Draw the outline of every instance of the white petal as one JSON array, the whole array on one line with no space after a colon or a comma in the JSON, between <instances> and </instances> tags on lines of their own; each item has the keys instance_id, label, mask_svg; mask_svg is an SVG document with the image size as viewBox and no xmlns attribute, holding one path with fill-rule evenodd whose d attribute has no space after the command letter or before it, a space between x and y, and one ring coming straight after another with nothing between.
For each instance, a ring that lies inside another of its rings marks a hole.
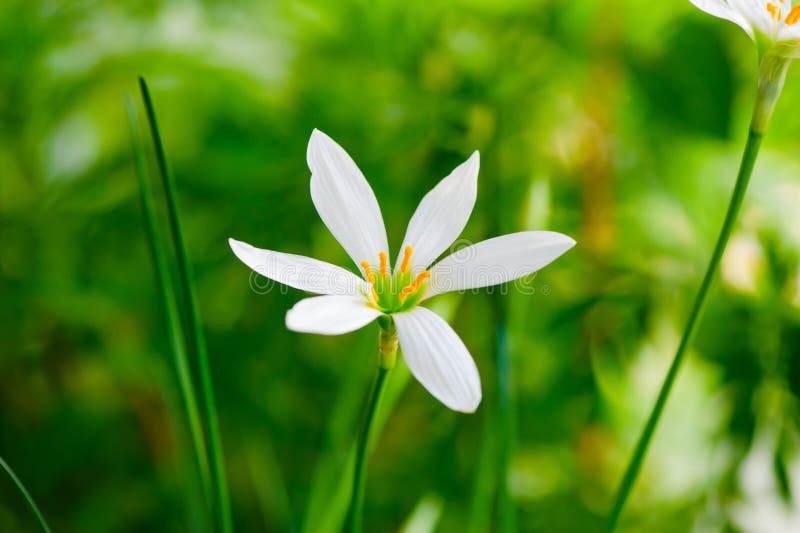
<instances>
[{"instance_id":1,"label":"white petal","mask_svg":"<svg viewBox=\"0 0 800 533\"><path fill-rule=\"evenodd\" d=\"M327 135L315 129L312 133L307 152L308 164L312 172L310 188L313 202L322 220L357 265L366 260L372 263L377 262L379 252L389 252L385 228L380 209L373 191L361 172L347 153Z\"/></svg>"},{"instance_id":2,"label":"white petal","mask_svg":"<svg viewBox=\"0 0 800 533\"><path fill-rule=\"evenodd\" d=\"M763 0L728 0L728 3L733 11L749 22L754 31L759 32L769 37L774 37L778 22L774 20L766 6L771 2ZM787 1L780 6L781 10L781 18L785 17L791 9L791 2ZM773 3L777 6L780 2L777 1Z\"/></svg>"},{"instance_id":3,"label":"white petal","mask_svg":"<svg viewBox=\"0 0 800 533\"><path fill-rule=\"evenodd\" d=\"M365 281L346 269L321 261L303 256L258 249L246 243L229 238L229 244L235 255L245 264L256 272L270 279L297 289L319 294L344 295L359 295L370 289Z\"/></svg>"},{"instance_id":4,"label":"white petal","mask_svg":"<svg viewBox=\"0 0 800 533\"><path fill-rule=\"evenodd\" d=\"M287 328L294 331L327 335L337 335L354 331L368 324L382 314L380 311L368 306L364 298L360 297L340 296L318 296L301 300L286 313L286 324Z\"/></svg>"},{"instance_id":5,"label":"white petal","mask_svg":"<svg viewBox=\"0 0 800 533\"><path fill-rule=\"evenodd\" d=\"M475 204L477 193L477 180L479 168L479 155L476 150L470 158L459 166L449 175L440 181L422 200L410 221L397 261L396 268L400 267L406 246L411 246L413 250L410 265L412 272L424 269L429 265L457 239L466 225Z\"/></svg>"},{"instance_id":6,"label":"white petal","mask_svg":"<svg viewBox=\"0 0 800 533\"><path fill-rule=\"evenodd\" d=\"M754 32L753 25L750 21L754 19L759 20L761 17L754 12L751 7L746 6L731 6L727 0L690 0L696 7L712 15L732 22L738 25L754 40ZM750 3L750 0L732 0L741 4ZM765 2L762 2L760 8L766 11ZM759 23L758 27L762 27Z\"/></svg>"},{"instance_id":7,"label":"white petal","mask_svg":"<svg viewBox=\"0 0 800 533\"><path fill-rule=\"evenodd\" d=\"M422 385L435 397L452 410L465 412L475 412L481 400L481 385L477 367L462 341L449 325L440 317L426 308L418 307L411 311L393 315L403 356L411 372Z\"/></svg>"},{"instance_id":8,"label":"white petal","mask_svg":"<svg viewBox=\"0 0 800 533\"><path fill-rule=\"evenodd\" d=\"M431 276L425 298L445 292L471 289L489 286L513 280L535 272L550 263L575 245L575 241L569 237L559 233L544 231L529 231L506 235L486 240L460 250L445 258L430 269Z\"/></svg>"},{"instance_id":9,"label":"white petal","mask_svg":"<svg viewBox=\"0 0 800 533\"><path fill-rule=\"evenodd\" d=\"M792 41L791 43L787 43L789 47L789 57L793 57L796 58L796 50L799 43L796 41L800 40L800 24L789 25L784 23L780 26L778 34L778 41Z\"/></svg>"}]
</instances>

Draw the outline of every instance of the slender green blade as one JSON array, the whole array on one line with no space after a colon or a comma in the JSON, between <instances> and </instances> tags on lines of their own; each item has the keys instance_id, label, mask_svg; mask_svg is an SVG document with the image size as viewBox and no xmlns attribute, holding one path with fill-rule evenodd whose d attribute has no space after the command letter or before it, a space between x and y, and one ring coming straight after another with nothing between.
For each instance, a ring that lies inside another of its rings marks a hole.
<instances>
[{"instance_id":1,"label":"slender green blade","mask_svg":"<svg viewBox=\"0 0 800 533\"><path fill-rule=\"evenodd\" d=\"M149 185L136 113L133 102L129 97L125 99L131 133L145 226L153 258L159 291L167 320L167 326L179 384L183 400L204 493L207 501L211 502L211 485L206 444L194 388L191 378L183 333L174 296L173 282L168 268L164 246L157 224L152 202L152 195Z\"/></svg>"},{"instance_id":2,"label":"slender green blade","mask_svg":"<svg viewBox=\"0 0 800 533\"><path fill-rule=\"evenodd\" d=\"M490 530L494 498L498 481L498 477L496 473L497 466L496 449L498 439L495 431L490 430L490 425L495 423L492 415L496 413L496 409L486 408L483 423L486 428L482 433L482 438L480 448L480 453L476 470L470 507L470 515L468 533L483 533Z\"/></svg>"},{"instance_id":3,"label":"slender green blade","mask_svg":"<svg viewBox=\"0 0 800 533\"><path fill-rule=\"evenodd\" d=\"M204 404L211 450L211 456L219 517L223 533L230 533L233 529L224 458L217 414L216 403L205 335L202 325L193 283L194 277L182 231L176 198L174 180L169 168L165 150L159 130L155 111L148 87L144 79L140 77L139 82L143 100L146 109L157 160L165 192L170 230L177 257L180 281L194 349L198 358Z\"/></svg>"},{"instance_id":4,"label":"slender green blade","mask_svg":"<svg viewBox=\"0 0 800 533\"><path fill-rule=\"evenodd\" d=\"M499 530L504 533L512 533L517 530L516 505L509 491L508 482L510 464L515 438L514 421L516 413L516 398L514 394L512 380L513 376L512 361L507 335L507 313L498 291L493 297L495 320L495 340L497 359L498 398L497 415L497 426L499 437L498 450L498 502Z\"/></svg>"},{"instance_id":5,"label":"slender green blade","mask_svg":"<svg viewBox=\"0 0 800 533\"><path fill-rule=\"evenodd\" d=\"M37 518L42 528L46 533L50 533L50 529L38 507L30 494L27 490L24 485L11 468L1 456L0 458L0 465L7 473L23 496L29 506Z\"/></svg>"}]
</instances>

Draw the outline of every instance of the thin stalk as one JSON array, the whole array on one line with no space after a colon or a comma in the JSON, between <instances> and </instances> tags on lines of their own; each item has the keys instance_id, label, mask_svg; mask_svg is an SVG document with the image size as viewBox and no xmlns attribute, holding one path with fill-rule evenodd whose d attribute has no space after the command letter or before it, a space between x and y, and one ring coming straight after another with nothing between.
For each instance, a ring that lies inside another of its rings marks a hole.
<instances>
[{"instance_id":1,"label":"thin stalk","mask_svg":"<svg viewBox=\"0 0 800 533\"><path fill-rule=\"evenodd\" d=\"M479 454L473 486L467 533L484 533L489 530L492 517L492 505L496 491L497 477L497 462L495 450L498 445L496 431L483 431L479 450ZM497 412L487 397L482 425L487 426L491 416L486 414Z\"/></svg>"},{"instance_id":2,"label":"thin stalk","mask_svg":"<svg viewBox=\"0 0 800 533\"><path fill-rule=\"evenodd\" d=\"M366 468L365 464L371 427L382 398L385 384L390 369L380 367L370 400L366 419L359 438L356 456L350 512L351 533L358 533L362 532L362 517Z\"/></svg>"},{"instance_id":3,"label":"thin stalk","mask_svg":"<svg viewBox=\"0 0 800 533\"><path fill-rule=\"evenodd\" d=\"M367 413L357 446L349 515L350 533L361 533L363 520L363 505L366 470L366 460L369 449L371 429L383 395L388 374L395 364L398 343L394 324L389 317L381 317L379 320L381 327L379 342L380 348L380 361L377 378L369 401Z\"/></svg>"},{"instance_id":4,"label":"thin stalk","mask_svg":"<svg viewBox=\"0 0 800 533\"><path fill-rule=\"evenodd\" d=\"M133 101L129 97L125 99L131 133L143 213L150 246L165 314L180 388L183 399L204 494L207 501L211 502L211 487L206 445L194 387L191 378L183 333L174 296L174 287L167 263L165 249L157 226L155 213L152 203L152 195L149 185L140 134Z\"/></svg>"},{"instance_id":5,"label":"thin stalk","mask_svg":"<svg viewBox=\"0 0 800 533\"><path fill-rule=\"evenodd\" d=\"M224 533L231 533L233 529L226 473L212 378L205 335L202 324L193 284L194 277L182 231L176 198L174 180L168 165L165 151L159 130L153 103L145 80L140 77L139 82L142 95L147 114L166 197L168 216L172 238L175 246L182 290L188 315L188 320L198 360L203 398L207 419L217 504L221 528Z\"/></svg>"},{"instance_id":6,"label":"thin stalk","mask_svg":"<svg viewBox=\"0 0 800 533\"><path fill-rule=\"evenodd\" d=\"M11 468L1 456L0 458L0 465L7 473L23 496L29 506L35 515L40 525L45 533L50 533L50 529L38 507L30 494Z\"/></svg>"},{"instance_id":7,"label":"thin stalk","mask_svg":"<svg viewBox=\"0 0 800 533\"><path fill-rule=\"evenodd\" d=\"M622 510L638 476L650 443L671 391L688 348L691 343L698 323L704 309L708 294L714 282L724 252L738 217L760 147L763 136L763 129L757 130L751 127L745 147L735 186L723 225L700 288L695 300L684 332L673 360L661 388L652 411L636 446L619 487L608 523L608 531L613 532L616 528Z\"/></svg>"}]
</instances>

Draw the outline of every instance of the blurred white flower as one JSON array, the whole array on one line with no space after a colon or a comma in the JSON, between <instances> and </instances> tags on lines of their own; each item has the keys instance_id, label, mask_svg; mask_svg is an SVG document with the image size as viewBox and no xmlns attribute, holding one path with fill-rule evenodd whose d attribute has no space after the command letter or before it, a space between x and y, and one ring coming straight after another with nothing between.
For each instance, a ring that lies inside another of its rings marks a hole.
<instances>
[{"instance_id":1,"label":"blurred white flower","mask_svg":"<svg viewBox=\"0 0 800 533\"><path fill-rule=\"evenodd\" d=\"M765 268L765 261L763 251L760 244L756 238L750 235L739 234L732 238L724 255L721 267L722 277L726 283L739 291L753 294L757 293L758 282L762 275Z\"/></svg>"},{"instance_id":2,"label":"blurred white flower","mask_svg":"<svg viewBox=\"0 0 800 533\"><path fill-rule=\"evenodd\" d=\"M481 401L480 380L476 366L464 344L448 324L431 310L417 306L420 302L443 292L468 290L507 282L530 274L545 266L575 245L574 240L562 234L544 231L528 231L493 238L459 250L429 267L457 238L466 224L476 201L479 158L477 151L424 197L410 222L394 269L388 265L389 248L382 215L374 193L361 172L346 152L324 133L314 129L309 143L307 157L312 174L310 187L312 200L322 220L361 270L362 278L345 269L311 258L255 248L246 243L230 239L229 244L238 258L257 273L291 287L322 295L301 300L286 315L286 326L293 331L333 335L354 331L387 314L393 318L401 348L410 371L430 393L451 409L472 413Z\"/></svg>"},{"instance_id":3,"label":"blurred white flower","mask_svg":"<svg viewBox=\"0 0 800 533\"><path fill-rule=\"evenodd\" d=\"M754 440L752 447L740 468L738 478L742 496L742 500L733 505L732 514L737 525L746 533L790 533L800 531L800 494L796 491L792 491L792 501L786 502L781 495L775 479L774 468L774 455L776 447L776 438L775 431L763 428ZM796 487L800 479L800 460L793 458L786 467L791 485Z\"/></svg>"}]
</instances>

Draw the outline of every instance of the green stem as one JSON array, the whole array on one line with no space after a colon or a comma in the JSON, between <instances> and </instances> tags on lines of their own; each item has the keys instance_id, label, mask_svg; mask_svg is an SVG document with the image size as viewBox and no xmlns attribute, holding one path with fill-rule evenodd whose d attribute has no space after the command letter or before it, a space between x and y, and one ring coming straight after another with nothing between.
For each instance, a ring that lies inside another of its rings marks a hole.
<instances>
[{"instance_id":1,"label":"green stem","mask_svg":"<svg viewBox=\"0 0 800 533\"><path fill-rule=\"evenodd\" d=\"M46 533L50 533L50 529L39 509L32 497L23 484L11 468L1 456L0 458L0 465L7 473L21 493L38 520L42 528Z\"/></svg>"},{"instance_id":2,"label":"green stem","mask_svg":"<svg viewBox=\"0 0 800 533\"><path fill-rule=\"evenodd\" d=\"M397 340L395 327L390 318L382 316L379 320L381 327L379 342L380 350L380 361L377 378L370 398L366 417L357 445L351 500L348 514L351 533L362 533L362 517L366 468L366 459L368 454L370 441L370 432L384 392L387 377L396 360Z\"/></svg>"},{"instance_id":3,"label":"green stem","mask_svg":"<svg viewBox=\"0 0 800 533\"><path fill-rule=\"evenodd\" d=\"M702 315L708 294L718 271L721 260L737 219L750 179L763 137L763 129L757 130L751 127L743 155L736 183L724 222L706 272L692 308L687 324L676 353L664 381L652 411L632 455L618 490L608 523L608 531L613 532L616 528L622 510L638 476L652 437L659 421L687 350L692 340L699 320Z\"/></svg>"},{"instance_id":4,"label":"green stem","mask_svg":"<svg viewBox=\"0 0 800 533\"><path fill-rule=\"evenodd\" d=\"M387 376L390 369L381 366L378 371L378 375L372 393L365 422L359 437L357 449L350 509L351 533L360 533L362 529L362 515L366 469L365 464L371 429L374 418L382 397Z\"/></svg>"},{"instance_id":5,"label":"green stem","mask_svg":"<svg viewBox=\"0 0 800 533\"><path fill-rule=\"evenodd\" d=\"M163 305L165 311L171 344L181 392L186 410L192 440L205 496L207 501L211 501L210 478L206 445L194 387L191 378L183 333L174 296L174 286L167 264L165 249L157 226L155 212L152 203L152 195L148 180L134 104L130 98L126 98L126 105L131 133L143 213Z\"/></svg>"},{"instance_id":6,"label":"green stem","mask_svg":"<svg viewBox=\"0 0 800 533\"><path fill-rule=\"evenodd\" d=\"M204 403L207 419L216 494L216 500L222 531L228 533L233 531L231 512L222 445L219 428L215 397L206 341L193 285L194 276L182 232L175 193L175 183L168 165L165 151L159 130L153 103L145 80L140 77L139 83L147 114L167 202L168 217L173 241L175 246L185 306L189 315L188 323L192 331L192 336L198 359Z\"/></svg>"}]
</instances>

